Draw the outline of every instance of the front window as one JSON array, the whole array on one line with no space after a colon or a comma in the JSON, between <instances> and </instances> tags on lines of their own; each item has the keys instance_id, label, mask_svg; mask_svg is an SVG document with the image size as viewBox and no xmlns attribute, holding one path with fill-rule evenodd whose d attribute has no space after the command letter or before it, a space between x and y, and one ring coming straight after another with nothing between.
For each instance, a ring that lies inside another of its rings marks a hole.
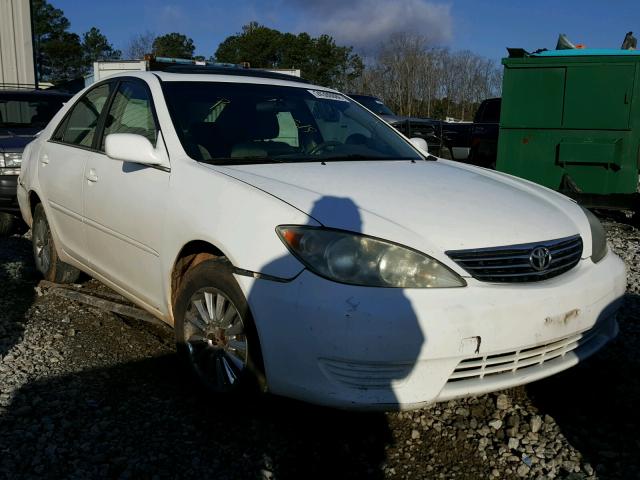
<instances>
[{"instance_id":1,"label":"front window","mask_svg":"<svg viewBox=\"0 0 640 480\"><path fill-rule=\"evenodd\" d=\"M35 128L40 129L45 127L51 119L63 105L68 98L64 96L46 95L31 95L23 93L13 93L8 95L4 94L0 97L0 129L23 128Z\"/></svg>"},{"instance_id":2,"label":"front window","mask_svg":"<svg viewBox=\"0 0 640 480\"><path fill-rule=\"evenodd\" d=\"M141 135L146 138L155 146L157 138L157 130L152 108L150 96L143 83L138 81L134 82L125 81L120 84L113 100L105 122L105 128L100 150L104 152L104 142L107 135L117 133L129 133Z\"/></svg>"},{"instance_id":3,"label":"front window","mask_svg":"<svg viewBox=\"0 0 640 480\"><path fill-rule=\"evenodd\" d=\"M242 83L198 82L165 82L163 86L172 119L185 150L193 159L219 164L237 164L275 162L300 162L354 160L417 160L423 158L388 125L343 95L313 89Z\"/></svg>"}]
</instances>

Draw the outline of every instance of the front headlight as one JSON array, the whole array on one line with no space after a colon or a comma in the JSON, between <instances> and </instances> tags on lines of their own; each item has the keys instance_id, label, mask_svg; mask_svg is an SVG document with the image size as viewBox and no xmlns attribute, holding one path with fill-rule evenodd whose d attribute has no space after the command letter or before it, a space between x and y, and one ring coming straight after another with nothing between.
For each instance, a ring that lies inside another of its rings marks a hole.
<instances>
[{"instance_id":1,"label":"front headlight","mask_svg":"<svg viewBox=\"0 0 640 480\"><path fill-rule=\"evenodd\" d=\"M22 157L22 152L12 152L8 153L0 153L0 175L17 175L20 173L20 169Z\"/></svg>"},{"instance_id":2,"label":"front headlight","mask_svg":"<svg viewBox=\"0 0 640 480\"><path fill-rule=\"evenodd\" d=\"M342 283L365 286L407 288L428 288L461 287L466 286L466 282L458 275L447 267L433 258L411 249L393 243L351 232L304 226L280 226L276 229L280 238L294 255L313 272L328 279Z\"/></svg>"},{"instance_id":3,"label":"front headlight","mask_svg":"<svg viewBox=\"0 0 640 480\"><path fill-rule=\"evenodd\" d=\"M11 152L7 153L0 154L0 168L20 168L22 157L22 152Z\"/></svg>"},{"instance_id":4,"label":"front headlight","mask_svg":"<svg viewBox=\"0 0 640 480\"><path fill-rule=\"evenodd\" d=\"M589 222L592 240L592 254L591 258L594 263L599 262L606 254L608 249L606 239L606 235L603 226L597 217L590 211L582 206L582 208Z\"/></svg>"}]
</instances>

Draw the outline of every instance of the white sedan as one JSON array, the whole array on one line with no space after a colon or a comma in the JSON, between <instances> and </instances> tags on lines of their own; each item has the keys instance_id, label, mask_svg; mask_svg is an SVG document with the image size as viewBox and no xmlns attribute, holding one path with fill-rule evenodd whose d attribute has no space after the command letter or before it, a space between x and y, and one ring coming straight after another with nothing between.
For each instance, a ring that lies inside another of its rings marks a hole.
<instances>
[{"instance_id":1,"label":"white sedan","mask_svg":"<svg viewBox=\"0 0 640 480\"><path fill-rule=\"evenodd\" d=\"M598 350L618 332L615 315L626 285L624 263L608 248L600 221L570 199L532 183L492 171L437 159L424 152L421 140L410 141L360 105L338 92L288 77L239 69L177 68L173 71L145 72L111 77L77 94L26 149L17 191L22 215L32 229L36 266L49 281L73 282L83 270L175 328L178 349L197 379L210 391L231 394L258 389L311 402L347 408L415 408L423 404L515 386L562 371Z\"/></svg>"}]
</instances>

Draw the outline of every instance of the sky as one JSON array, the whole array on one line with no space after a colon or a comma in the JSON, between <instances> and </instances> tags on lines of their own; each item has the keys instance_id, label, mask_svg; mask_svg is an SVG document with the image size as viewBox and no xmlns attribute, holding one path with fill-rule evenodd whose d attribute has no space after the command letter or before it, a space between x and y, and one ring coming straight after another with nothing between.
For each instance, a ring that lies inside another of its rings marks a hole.
<instances>
[{"instance_id":1,"label":"sky","mask_svg":"<svg viewBox=\"0 0 640 480\"><path fill-rule=\"evenodd\" d=\"M158 35L176 31L185 34L194 40L197 55L211 57L222 40L240 31L243 25L253 20L275 29L296 33L306 31L313 35L325 33L332 35L338 44L353 46L357 52L370 57L389 35L396 32L420 33L429 39L432 44L458 50L469 50L497 61L506 54L505 47L521 47L531 51L541 47L554 49L559 33L565 33L573 43L581 43L593 48L619 48L626 32L638 29L636 37L640 38L640 3L636 0L619 0L612 2L589 0L539 0L534 2L515 0L248 0L48 0L52 5L63 10L71 25L71 30L80 34L94 26L100 29L115 47L124 50L132 36L149 30Z\"/></svg>"}]
</instances>

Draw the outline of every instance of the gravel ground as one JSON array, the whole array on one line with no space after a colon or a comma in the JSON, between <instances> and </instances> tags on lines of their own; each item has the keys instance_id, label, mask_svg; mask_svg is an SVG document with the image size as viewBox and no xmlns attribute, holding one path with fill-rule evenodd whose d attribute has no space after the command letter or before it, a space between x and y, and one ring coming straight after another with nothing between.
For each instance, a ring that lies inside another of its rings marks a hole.
<instances>
[{"instance_id":1,"label":"gravel ground","mask_svg":"<svg viewBox=\"0 0 640 480\"><path fill-rule=\"evenodd\" d=\"M575 368L554 377L523 387L475 398L453 401L406 413L352 413L321 408L277 398L222 403L197 393L177 365L171 332L165 328L128 320L59 297L39 288L32 267L29 236L0 239L0 478L296 478L608 478L640 478L640 414L635 406L640 396L640 231L621 221L605 220L612 247L627 261L630 286L620 316L621 335L602 352ZM82 290L103 288L95 280L85 280Z\"/></svg>"}]
</instances>

